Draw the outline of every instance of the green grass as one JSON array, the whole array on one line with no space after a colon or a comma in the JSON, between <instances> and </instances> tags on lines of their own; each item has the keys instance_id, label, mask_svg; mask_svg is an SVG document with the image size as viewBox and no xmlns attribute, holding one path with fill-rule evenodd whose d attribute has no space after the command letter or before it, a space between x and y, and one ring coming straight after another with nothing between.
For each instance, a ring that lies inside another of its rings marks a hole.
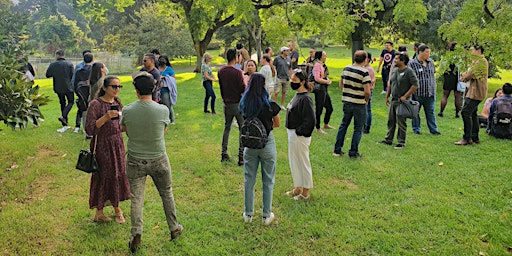
<instances>
[{"instance_id":1,"label":"green grass","mask_svg":"<svg viewBox=\"0 0 512 256\"><path fill-rule=\"evenodd\" d=\"M176 125L171 127L165 137L173 173L173 188L180 222L185 228L183 236L172 242L168 241L168 232L159 196L149 178L146 190L143 242L139 255L443 255L507 255L507 249L512 246L512 191L510 162L511 142L493 139L481 133L482 144L476 146L458 147L452 144L461 138L462 120L453 118L453 95L449 101L444 118L437 118L442 137L428 135L423 121L423 135L413 135L409 128L406 148L399 151L387 146L375 144L385 136L387 111L383 97L377 90L374 99L374 123L370 134L363 137L359 147L365 158L351 161L348 157L331 157L336 131L331 129L325 137L314 132L310 149L314 181L311 201L295 202L283 194L293 186L288 164L285 113L281 113L283 127L275 129L278 157L273 209L277 218L275 224L265 228L261 223L261 181L256 182L255 221L250 224L243 223L243 169L234 162L220 163L221 140L223 128L222 103L217 83L213 83L217 96L217 116L205 115L201 112L204 93L198 73L181 73L177 76L179 94ZM40 127L14 131L4 126L0 127L0 228L0 255L126 255L129 251L127 245L130 235L130 201L120 203L128 221L124 226L113 223L97 224L92 221L94 212L88 208L89 175L75 170L74 165L83 142L82 137L69 131L63 134L57 133L59 110L57 97L53 93L50 80L37 80L43 92L54 100L41 109L46 118ZM335 111L331 120L332 126L338 126L341 119L341 93L337 85L342 67L349 62L347 51L328 49L328 63L334 84L330 90ZM129 77L122 77L123 87L121 95L124 104L134 101L135 95ZM490 80L489 93L512 77L511 72L504 72L502 81ZM236 155L237 131L233 129L228 153ZM349 129L345 151L353 130ZM106 208L107 215L113 215L113 208ZM438 110L441 90L438 84ZM75 109L69 119L74 121Z\"/></svg>"}]
</instances>

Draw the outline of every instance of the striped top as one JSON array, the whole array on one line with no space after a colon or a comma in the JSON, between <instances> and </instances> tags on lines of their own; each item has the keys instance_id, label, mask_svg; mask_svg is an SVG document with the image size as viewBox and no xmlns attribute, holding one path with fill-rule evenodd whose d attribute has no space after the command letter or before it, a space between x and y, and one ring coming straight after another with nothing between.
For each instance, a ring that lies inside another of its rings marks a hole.
<instances>
[{"instance_id":1,"label":"striped top","mask_svg":"<svg viewBox=\"0 0 512 256\"><path fill-rule=\"evenodd\" d=\"M433 60L429 58L425 61L428 63L424 67L421 62L416 57L407 64L415 73L418 79L418 88L415 94L421 97L431 97L435 96L436 92L436 87L435 68Z\"/></svg>"},{"instance_id":2,"label":"striped top","mask_svg":"<svg viewBox=\"0 0 512 256\"><path fill-rule=\"evenodd\" d=\"M357 65L352 64L344 68L342 73L343 91L342 102L349 102L357 104L366 104L364 92L364 85L371 85L371 79L368 70L364 67Z\"/></svg>"}]
</instances>

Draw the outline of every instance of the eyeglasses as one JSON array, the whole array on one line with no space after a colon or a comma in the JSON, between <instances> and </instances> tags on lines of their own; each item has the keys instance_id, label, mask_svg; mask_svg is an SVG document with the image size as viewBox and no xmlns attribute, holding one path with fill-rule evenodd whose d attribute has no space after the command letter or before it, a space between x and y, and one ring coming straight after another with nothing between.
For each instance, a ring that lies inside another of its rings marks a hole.
<instances>
[{"instance_id":1,"label":"eyeglasses","mask_svg":"<svg viewBox=\"0 0 512 256\"><path fill-rule=\"evenodd\" d=\"M118 85L108 85L111 87L115 90L118 89L120 89L124 86Z\"/></svg>"}]
</instances>

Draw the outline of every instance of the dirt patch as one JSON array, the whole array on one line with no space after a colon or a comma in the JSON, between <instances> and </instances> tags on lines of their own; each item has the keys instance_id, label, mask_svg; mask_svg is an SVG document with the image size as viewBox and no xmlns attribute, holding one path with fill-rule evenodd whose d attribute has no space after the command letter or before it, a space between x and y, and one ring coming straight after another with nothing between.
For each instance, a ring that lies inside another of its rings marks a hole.
<instances>
[{"instance_id":1,"label":"dirt patch","mask_svg":"<svg viewBox=\"0 0 512 256\"><path fill-rule=\"evenodd\" d=\"M359 189L357 185L351 181L350 180L332 179L332 183L335 184L339 185L343 187L345 187L351 190L357 190Z\"/></svg>"},{"instance_id":2,"label":"dirt patch","mask_svg":"<svg viewBox=\"0 0 512 256\"><path fill-rule=\"evenodd\" d=\"M52 181L51 177L47 175L42 175L39 173L38 177L29 185L28 190L30 194L26 199L26 201L38 200L44 198L49 192L49 188ZM60 153L55 151L51 148L47 146L42 146L37 149L35 156L27 157L27 169L31 169L35 163L44 162L51 158L60 157L61 155Z\"/></svg>"}]
</instances>

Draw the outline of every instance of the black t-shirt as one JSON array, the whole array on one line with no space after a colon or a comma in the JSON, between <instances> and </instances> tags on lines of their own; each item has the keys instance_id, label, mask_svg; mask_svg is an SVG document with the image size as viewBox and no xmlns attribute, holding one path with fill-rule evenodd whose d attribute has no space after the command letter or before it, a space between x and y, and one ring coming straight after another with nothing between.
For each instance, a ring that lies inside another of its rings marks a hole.
<instances>
[{"instance_id":1,"label":"black t-shirt","mask_svg":"<svg viewBox=\"0 0 512 256\"><path fill-rule=\"evenodd\" d=\"M272 118L277 115L280 112L281 108L276 102L272 101L270 103L270 108L268 108L264 107L258 116L258 117L262 122L267 132L267 136L269 134L272 129L273 131L273 122Z\"/></svg>"}]
</instances>

